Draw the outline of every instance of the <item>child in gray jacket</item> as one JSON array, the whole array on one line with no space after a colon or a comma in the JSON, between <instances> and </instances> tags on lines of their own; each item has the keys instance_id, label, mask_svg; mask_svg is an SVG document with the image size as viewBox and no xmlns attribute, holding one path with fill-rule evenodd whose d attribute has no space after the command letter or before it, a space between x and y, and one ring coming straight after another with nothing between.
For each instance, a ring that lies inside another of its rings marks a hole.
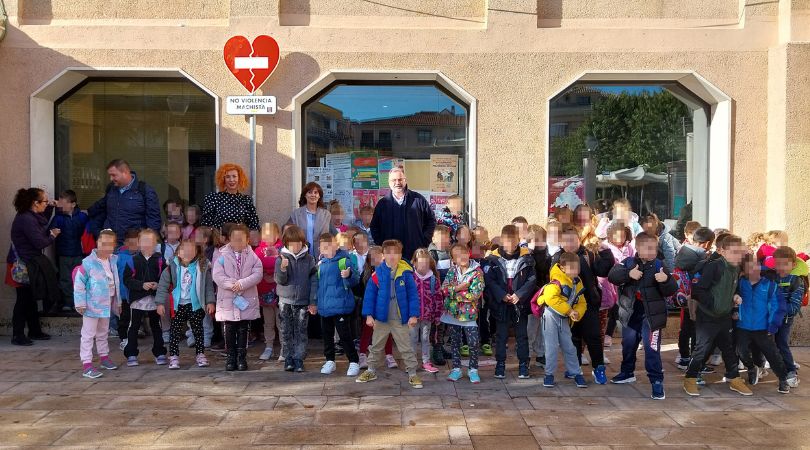
<instances>
[{"instance_id":1,"label":"child in gray jacket","mask_svg":"<svg viewBox=\"0 0 810 450\"><path fill-rule=\"evenodd\" d=\"M282 236L283 247L276 263L274 277L277 284L276 290L279 300L282 345L287 351L285 362L285 371L303 372L303 359L306 351L307 339L307 327L309 314L316 314L316 298L318 285L316 263L307 246L306 235L300 227L293 225L286 228Z\"/></svg>"}]
</instances>

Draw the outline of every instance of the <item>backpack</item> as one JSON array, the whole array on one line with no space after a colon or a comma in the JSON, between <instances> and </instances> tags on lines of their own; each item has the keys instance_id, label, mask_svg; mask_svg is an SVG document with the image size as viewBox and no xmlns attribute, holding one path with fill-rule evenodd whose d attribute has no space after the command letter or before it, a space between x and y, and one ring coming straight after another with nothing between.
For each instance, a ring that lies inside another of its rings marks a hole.
<instances>
[{"instance_id":1,"label":"backpack","mask_svg":"<svg viewBox=\"0 0 810 450\"><path fill-rule=\"evenodd\" d=\"M545 304L541 305L537 302L544 292L545 288L550 285L556 285L562 291L562 284L557 280L552 280L547 284L545 285L535 293L531 299L530 303L531 309L532 314L536 317L541 317L545 308Z\"/></svg>"},{"instance_id":2,"label":"backpack","mask_svg":"<svg viewBox=\"0 0 810 450\"><path fill-rule=\"evenodd\" d=\"M688 306L688 300L691 298L692 282L691 278L688 272L680 268L675 268L671 274L677 285L677 292L673 295L666 298L668 308L682 308Z\"/></svg>"}]
</instances>

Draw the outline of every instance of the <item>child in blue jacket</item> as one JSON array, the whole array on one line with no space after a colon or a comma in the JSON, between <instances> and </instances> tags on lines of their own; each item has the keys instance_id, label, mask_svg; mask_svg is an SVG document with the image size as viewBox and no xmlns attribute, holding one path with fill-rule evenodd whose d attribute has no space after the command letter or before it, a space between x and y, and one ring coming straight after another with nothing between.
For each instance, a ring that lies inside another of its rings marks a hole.
<instances>
[{"instance_id":1,"label":"child in blue jacket","mask_svg":"<svg viewBox=\"0 0 810 450\"><path fill-rule=\"evenodd\" d=\"M352 288L359 283L360 273L353 259L347 251L338 248L337 238L330 233L324 233L319 238L319 247L321 258L317 268L318 285L317 298L317 311L321 316L324 345L324 354L326 361L321 370L321 374L330 374L336 371L334 334L336 330L350 364L346 376L357 376L360 370L358 354L353 343L352 322L352 314L355 308L355 300Z\"/></svg>"},{"instance_id":2,"label":"child in blue jacket","mask_svg":"<svg viewBox=\"0 0 810 450\"><path fill-rule=\"evenodd\" d=\"M775 343L774 336L784 320L785 308L779 298L778 283L761 276L760 267L753 255L749 254L744 257L742 264L743 273L738 285L738 294L735 298L735 303L739 305L739 319L736 324L737 330L737 351L742 361L747 368L749 384L753 386L757 384L763 372L762 368L757 366L752 357L751 345L757 346L769 362L772 369L779 379L778 392L786 394L791 390L787 382L787 370L783 359Z\"/></svg>"}]
</instances>

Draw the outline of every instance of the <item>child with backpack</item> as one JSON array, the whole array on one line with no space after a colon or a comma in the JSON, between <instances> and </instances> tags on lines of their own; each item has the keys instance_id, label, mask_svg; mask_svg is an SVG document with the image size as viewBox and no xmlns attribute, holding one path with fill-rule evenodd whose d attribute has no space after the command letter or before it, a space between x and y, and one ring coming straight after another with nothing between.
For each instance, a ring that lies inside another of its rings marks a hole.
<instances>
[{"instance_id":1,"label":"child with backpack","mask_svg":"<svg viewBox=\"0 0 810 450\"><path fill-rule=\"evenodd\" d=\"M608 277L597 277L600 289L602 294L601 299L601 305L599 311L601 333L603 337L603 346L607 352L612 345L612 336L618 316L618 311L613 312L613 317L611 314L618 301L618 290L616 286L609 281ZM635 255L634 240L630 228L625 226L619 222L615 222L608 226L607 237L601 244L601 250L605 249L610 250L613 260L614 265L623 261ZM613 324L611 328L611 320Z\"/></svg>"},{"instance_id":2,"label":"child with backpack","mask_svg":"<svg viewBox=\"0 0 810 450\"><path fill-rule=\"evenodd\" d=\"M587 306L584 296L584 288L579 277L580 260L578 256L572 253L563 253L550 272L550 282L543 287L537 296L535 308L542 321L545 361L543 386L550 388L556 386L555 377L558 353L562 351L566 378L573 378L577 387L587 388L587 384L583 376L575 348L571 338L571 325L581 319L586 310Z\"/></svg>"},{"instance_id":3,"label":"child with backpack","mask_svg":"<svg viewBox=\"0 0 810 450\"><path fill-rule=\"evenodd\" d=\"M421 346L422 368L427 372L436 374L439 370L430 361L431 353L432 335L431 331L439 322L443 307L444 297L435 263L427 249L421 248L416 250L412 258L414 265L414 276L420 304L420 313L418 325L410 330L410 336L413 349L416 354L419 341L421 340Z\"/></svg>"},{"instance_id":4,"label":"child with backpack","mask_svg":"<svg viewBox=\"0 0 810 450\"><path fill-rule=\"evenodd\" d=\"M784 320L775 335L775 341L784 361L788 373L787 380L790 387L797 387L799 383L796 364L793 357L789 342L792 326L796 317L800 315L802 306L806 306L807 302L808 276L808 265L802 260L796 257L796 253L791 247L781 246L775 249L773 253L774 267L781 300L786 309Z\"/></svg>"},{"instance_id":5,"label":"child with backpack","mask_svg":"<svg viewBox=\"0 0 810 450\"><path fill-rule=\"evenodd\" d=\"M164 264L163 256L156 251L158 235L153 229L144 229L139 234L138 242L139 252L133 256L133 267L124 267L124 282L129 292L130 318L127 334L127 344L124 350L124 354L127 358L127 367L139 366L138 333L144 318L148 318L153 340L152 351L157 365L165 365L169 362L166 357L166 350L160 317L157 312L155 297L163 268Z\"/></svg>"},{"instance_id":6,"label":"child with backpack","mask_svg":"<svg viewBox=\"0 0 810 450\"><path fill-rule=\"evenodd\" d=\"M257 287L260 298L264 327L263 334L266 347L258 359L266 361L273 357L273 349L275 341L276 329L281 333L280 319L276 286L274 279L275 265L282 243L280 239L280 229L277 223L265 223L262 227L260 244L253 250L262 263L263 269L263 278ZM284 355L284 348L281 348L280 354Z\"/></svg>"},{"instance_id":7,"label":"child with backpack","mask_svg":"<svg viewBox=\"0 0 810 450\"><path fill-rule=\"evenodd\" d=\"M739 374L739 359L733 346L732 333L732 313L739 275L739 266L747 249L740 236L728 235L717 240L717 251L704 263L700 263L696 266L692 284L692 298L697 302L696 319L696 345L686 372L683 385L684 391L691 396L699 396L697 378L709 354L715 346L719 347L726 370L725 375L730 389L744 396L749 396L753 393Z\"/></svg>"},{"instance_id":8,"label":"child with backpack","mask_svg":"<svg viewBox=\"0 0 810 450\"><path fill-rule=\"evenodd\" d=\"M620 288L621 293L618 300L619 308L619 319L622 326L622 360L620 373L611 379L611 383L620 384L634 383L636 379L634 373L638 345L643 342L645 353L645 368L652 387L651 398L657 400L665 399L661 353L662 330L666 327L667 315L666 297L676 294L677 285L674 279L665 268L662 260L657 258L659 237L644 232L635 237L636 256L627 258L614 266L611 270L608 277L611 282Z\"/></svg>"},{"instance_id":9,"label":"child with backpack","mask_svg":"<svg viewBox=\"0 0 810 450\"><path fill-rule=\"evenodd\" d=\"M469 351L468 377L473 384L480 384L480 377L478 373L479 337L477 320L480 307L479 303L484 289L484 283L483 274L477 262L470 260L468 246L456 242L451 248L451 254L454 263L442 286L442 293L445 297L444 308L440 321L447 326L450 333L452 361L453 367L448 376L449 381L457 381L462 377L461 360L462 334L467 339Z\"/></svg>"},{"instance_id":10,"label":"child with backpack","mask_svg":"<svg viewBox=\"0 0 810 450\"><path fill-rule=\"evenodd\" d=\"M735 300L739 307L739 319L736 324L737 352L747 369L748 383L752 386L757 384L764 373L764 369L758 365L752 356L752 345L756 346L769 362L772 369L778 378L778 392L786 394L791 391L788 384L786 366L773 338L783 321L785 311L779 297L779 287L777 283L761 275L760 266L752 254L746 254L742 262L742 276L738 285L738 295Z\"/></svg>"}]
</instances>

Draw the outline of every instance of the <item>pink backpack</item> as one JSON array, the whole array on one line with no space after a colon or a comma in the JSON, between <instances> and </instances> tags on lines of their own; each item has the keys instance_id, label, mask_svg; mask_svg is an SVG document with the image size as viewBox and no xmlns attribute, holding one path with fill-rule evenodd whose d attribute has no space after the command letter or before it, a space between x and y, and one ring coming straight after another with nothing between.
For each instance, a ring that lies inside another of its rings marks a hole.
<instances>
[{"instance_id":1,"label":"pink backpack","mask_svg":"<svg viewBox=\"0 0 810 450\"><path fill-rule=\"evenodd\" d=\"M535 293L530 302L531 310L532 314L536 317L541 317L544 311L545 305L539 305L538 300L542 295L546 287L553 284L562 289L560 282L556 280L552 280L547 284L545 285Z\"/></svg>"}]
</instances>

